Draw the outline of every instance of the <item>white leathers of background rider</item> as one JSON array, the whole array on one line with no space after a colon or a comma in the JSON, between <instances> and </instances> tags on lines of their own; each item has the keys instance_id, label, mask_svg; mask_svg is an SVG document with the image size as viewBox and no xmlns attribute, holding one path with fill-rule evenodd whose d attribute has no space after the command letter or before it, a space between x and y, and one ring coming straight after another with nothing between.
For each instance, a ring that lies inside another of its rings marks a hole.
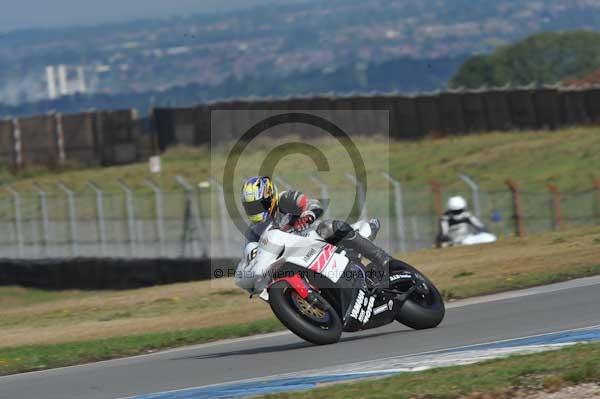
<instances>
[{"instance_id":1,"label":"white leathers of background rider","mask_svg":"<svg viewBox=\"0 0 600 399\"><path fill-rule=\"evenodd\" d=\"M442 234L448 236L452 242L459 243L473 233L471 228L474 228L478 231L482 231L485 227L483 223L476 217L466 210L460 214L450 216L454 219L459 220L463 220L465 222L451 225L449 216L444 215L440 221Z\"/></svg>"}]
</instances>

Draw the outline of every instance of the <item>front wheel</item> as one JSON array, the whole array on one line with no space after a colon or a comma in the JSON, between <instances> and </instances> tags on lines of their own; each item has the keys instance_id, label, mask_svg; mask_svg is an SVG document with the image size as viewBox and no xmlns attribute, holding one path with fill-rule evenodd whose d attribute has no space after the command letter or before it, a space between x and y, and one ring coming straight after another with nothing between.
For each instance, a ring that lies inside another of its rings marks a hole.
<instances>
[{"instance_id":1,"label":"front wheel","mask_svg":"<svg viewBox=\"0 0 600 399\"><path fill-rule=\"evenodd\" d=\"M445 315L445 308L442 296L432 282L415 268L403 262L397 260L393 260L390 265L390 275L397 271L408 271L415 275L417 280L417 284L422 284L424 288L415 291L406 301L403 305L398 316L396 318L397 321L411 328L419 330L437 327L442 321Z\"/></svg>"},{"instance_id":2,"label":"front wheel","mask_svg":"<svg viewBox=\"0 0 600 399\"><path fill-rule=\"evenodd\" d=\"M314 344L323 345L335 343L339 341L342 331L342 321L331 305L323 298L319 296L319 300L317 304L311 304L299 296L290 286L287 282L282 280L274 283L269 290L269 303L272 310L276 316L288 329L301 338Z\"/></svg>"}]
</instances>

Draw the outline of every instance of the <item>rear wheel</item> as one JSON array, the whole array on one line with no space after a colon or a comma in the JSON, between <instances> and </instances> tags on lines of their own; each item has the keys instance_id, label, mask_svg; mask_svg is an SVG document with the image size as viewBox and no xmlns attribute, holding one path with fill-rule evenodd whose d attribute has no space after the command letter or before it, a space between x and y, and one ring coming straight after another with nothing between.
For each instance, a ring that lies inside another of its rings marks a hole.
<instances>
[{"instance_id":1,"label":"rear wheel","mask_svg":"<svg viewBox=\"0 0 600 399\"><path fill-rule=\"evenodd\" d=\"M390 265L390 275L395 272L404 270L412 273L416 276L417 284L421 285L406 301L403 305L399 314L396 318L397 321L413 329L427 329L436 327L441 323L445 315L445 308L442 296L432 282L415 268L403 262L397 260L393 260Z\"/></svg>"},{"instance_id":2,"label":"rear wheel","mask_svg":"<svg viewBox=\"0 0 600 399\"><path fill-rule=\"evenodd\" d=\"M331 344L339 341L342 331L342 323L340 318L333 308L326 300L315 293L319 300L316 304L312 304L300 297L297 293L286 281L282 280L274 283L269 290L269 303L272 310L275 315L288 329L301 338L309 342L319 345Z\"/></svg>"}]
</instances>

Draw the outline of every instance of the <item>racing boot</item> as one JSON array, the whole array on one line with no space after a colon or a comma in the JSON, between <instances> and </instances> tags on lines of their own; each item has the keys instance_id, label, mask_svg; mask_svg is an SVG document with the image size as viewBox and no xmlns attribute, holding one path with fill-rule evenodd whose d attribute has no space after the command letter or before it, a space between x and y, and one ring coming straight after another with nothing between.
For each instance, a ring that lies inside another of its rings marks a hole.
<instances>
[{"instance_id":1,"label":"racing boot","mask_svg":"<svg viewBox=\"0 0 600 399\"><path fill-rule=\"evenodd\" d=\"M317 233L331 243L335 245L341 244L344 247L367 258L372 262L366 272L371 276L367 276L373 283L369 285L373 288L382 288L387 287L389 280L389 276L387 271L389 262L391 258L385 251L378 247L372 242L355 231L348 223L337 220L326 220L321 222L317 228ZM377 219L370 221L376 232L379 230L379 224ZM376 278L369 278L374 276Z\"/></svg>"},{"instance_id":2,"label":"racing boot","mask_svg":"<svg viewBox=\"0 0 600 399\"><path fill-rule=\"evenodd\" d=\"M391 257L387 252L380 248L368 239L363 237L356 232L351 238L347 238L343 241L343 245L359 253L363 256L371 261L367 271L367 277L372 282L371 287L377 289L386 288L389 283L389 275L388 270Z\"/></svg>"}]
</instances>

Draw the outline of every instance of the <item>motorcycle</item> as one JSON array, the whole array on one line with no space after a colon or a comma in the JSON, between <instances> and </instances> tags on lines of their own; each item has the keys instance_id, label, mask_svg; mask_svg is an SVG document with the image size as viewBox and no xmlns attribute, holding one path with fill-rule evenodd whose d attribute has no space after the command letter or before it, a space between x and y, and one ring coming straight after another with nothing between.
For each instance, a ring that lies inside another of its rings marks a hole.
<instances>
[{"instance_id":1,"label":"motorcycle","mask_svg":"<svg viewBox=\"0 0 600 399\"><path fill-rule=\"evenodd\" d=\"M395 259L389 261L389 284L382 288L370 288L371 284L360 284L351 289L347 284L367 280L359 275L367 270L361 263L361 255L343 247L334 245L323 240L312 227L300 233L289 232L278 229L267 229L260 238L253 260L247 265L251 269L260 265L259 270L266 270L255 280L253 292L258 293L260 298L268 302L274 314L289 330L306 341L320 345L335 343L339 340L343 331L352 332L379 327L396 321L414 329L426 329L438 326L444 318L445 310L443 299L435 285L419 271L405 262ZM363 237L370 237L370 224L361 221L352 226ZM351 327L343 322L345 315L352 318ZM351 302L347 297L351 291Z\"/></svg>"},{"instance_id":2,"label":"motorcycle","mask_svg":"<svg viewBox=\"0 0 600 399\"><path fill-rule=\"evenodd\" d=\"M463 238L459 245L475 245L479 244L492 243L497 241L497 237L493 234L488 232L483 231L478 233L469 235Z\"/></svg>"},{"instance_id":3,"label":"motorcycle","mask_svg":"<svg viewBox=\"0 0 600 399\"><path fill-rule=\"evenodd\" d=\"M438 248L445 248L451 246L476 245L483 244L492 243L497 241L497 236L491 233L484 231L481 231L470 234L468 234L457 239L451 240L440 240L437 244Z\"/></svg>"}]
</instances>

